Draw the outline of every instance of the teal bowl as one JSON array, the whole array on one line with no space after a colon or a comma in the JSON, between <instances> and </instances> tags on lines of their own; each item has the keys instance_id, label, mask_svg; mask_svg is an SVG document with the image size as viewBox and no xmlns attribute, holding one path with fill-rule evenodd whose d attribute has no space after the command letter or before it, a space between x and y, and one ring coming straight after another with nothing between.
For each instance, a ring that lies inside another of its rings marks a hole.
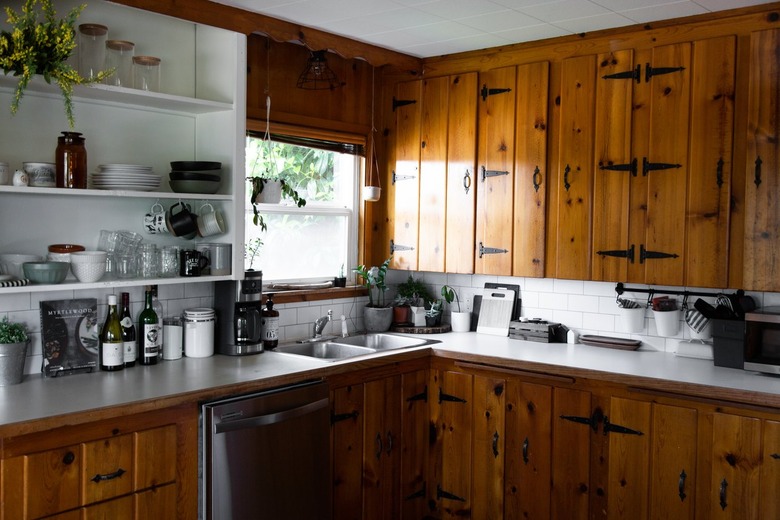
<instances>
[{"instance_id":1,"label":"teal bowl","mask_svg":"<svg viewBox=\"0 0 780 520\"><path fill-rule=\"evenodd\" d=\"M60 284L66 277L70 268L70 263L66 262L43 261L41 262L26 262L22 265L25 277L33 283L42 284Z\"/></svg>"}]
</instances>

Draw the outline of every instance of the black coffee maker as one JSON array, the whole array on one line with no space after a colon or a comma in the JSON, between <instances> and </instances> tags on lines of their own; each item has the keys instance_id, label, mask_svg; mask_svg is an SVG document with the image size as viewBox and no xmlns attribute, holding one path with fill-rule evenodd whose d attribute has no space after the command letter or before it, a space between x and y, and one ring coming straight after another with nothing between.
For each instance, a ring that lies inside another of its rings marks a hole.
<instances>
[{"instance_id":1,"label":"black coffee maker","mask_svg":"<svg viewBox=\"0 0 780 520\"><path fill-rule=\"evenodd\" d=\"M216 351L221 354L228 355L246 355L259 353L263 351L261 320L262 302L262 271L250 270L245 271L243 281L219 281L215 283L215 304L217 335Z\"/></svg>"}]
</instances>

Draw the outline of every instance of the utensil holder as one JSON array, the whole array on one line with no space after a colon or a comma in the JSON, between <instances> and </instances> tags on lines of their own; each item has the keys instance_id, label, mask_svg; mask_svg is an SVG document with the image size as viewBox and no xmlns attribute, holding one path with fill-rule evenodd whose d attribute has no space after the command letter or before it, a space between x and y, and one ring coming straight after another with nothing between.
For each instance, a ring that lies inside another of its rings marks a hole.
<instances>
[{"instance_id":1,"label":"utensil holder","mask_svg":"<svg viewBox=\"0 0 780 520\"><path fill-rule=\"evenodd\" d=\"M644 329L645 307L640 307L636 308L618 308L620 330L624 332L635 333L642 332Z\"/></svg>"},{"instance_id":2,"label":"utensil holder","mask_svg":"<svg viewBox=\"0 0 780 520\"><path fill-rule=\"evenodd\" d=\"M653 313L656 325L657 332L659 336L674 336L678 334L680 325L680 310L666 311L659 311L653 310Z\"/></svg>"}]
</instances>

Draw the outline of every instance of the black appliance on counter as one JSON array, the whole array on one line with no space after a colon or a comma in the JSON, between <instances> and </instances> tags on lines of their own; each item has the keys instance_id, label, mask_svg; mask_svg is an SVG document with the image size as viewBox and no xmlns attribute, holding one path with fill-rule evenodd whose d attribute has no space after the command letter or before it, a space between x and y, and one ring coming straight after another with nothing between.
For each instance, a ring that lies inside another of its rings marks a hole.
<instances>
[{"instance_id":1,"label":"black appliance on counter","mask_svg":"<svg viewBox=\"0 0 780 520\"><path fill-rule=\"evenodd\" d=\"M744 331L744 369L771 374L780 375L780 306L768 306L745 314Z\"/></svg>"},{"instance_id":2,"label":"black appliance on counter","mask_svg":"<svg viewBox=\"0 0 780 520\"><path fill-rule=\"evenodd\" d=\"M215 298L217 353L227 355L243 355L256 354L263 351L261 319L262 305L262 271L247 270L244 274L244 279L239 281L219 281L215 283Z\"/></svg>"}]
</instances>

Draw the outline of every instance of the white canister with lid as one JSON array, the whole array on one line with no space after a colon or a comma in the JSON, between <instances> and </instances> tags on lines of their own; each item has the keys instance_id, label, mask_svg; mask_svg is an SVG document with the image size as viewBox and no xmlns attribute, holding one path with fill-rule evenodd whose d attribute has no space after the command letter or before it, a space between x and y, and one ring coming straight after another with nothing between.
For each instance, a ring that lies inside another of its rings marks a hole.
<instances>
[{"instance_id":1,"label":"white canister with lid","mask_svg":"<svg viewBox=\"0 0 780 520\"><path fill-rule=\"evenodd\" d=\"M184 350L185 356L196 358L211 357L214 353L215 331L215 313L214 309L208 308L193 308L184 310Z\"/></svg>"}]
</instances>

